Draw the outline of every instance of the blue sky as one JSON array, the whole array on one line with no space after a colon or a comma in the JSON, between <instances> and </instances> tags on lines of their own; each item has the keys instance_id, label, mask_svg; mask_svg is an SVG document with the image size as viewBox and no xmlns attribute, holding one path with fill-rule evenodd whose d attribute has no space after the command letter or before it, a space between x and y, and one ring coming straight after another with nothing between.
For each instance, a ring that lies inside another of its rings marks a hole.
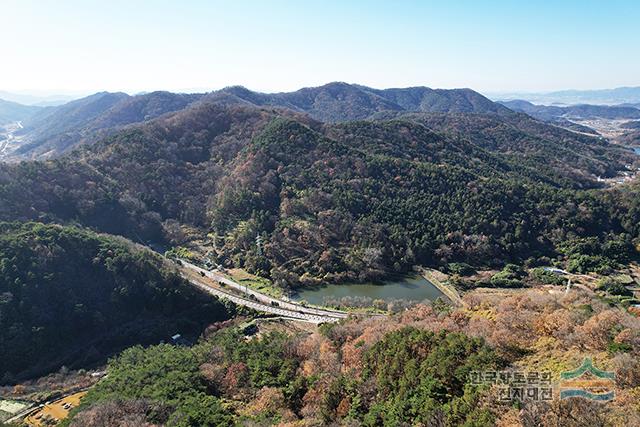
<instances>
[{"instance_id":1,"label":"blue sky","mask_svg":"<svg viewBox=\"0 0 640 427\"><path fill-rule=\"evenodd\" d=\"M377 87L400 87L419 85L448 88L470 87L483 92L520 91L543 91L572 88L585 89L640 85L640 1L561 1L354 1L243 1L3 0L0 4L0 37L1 42L0 91L90 92L100 90L136 92L160 89L173 90L209 90L237 84L264 91L286 91L333 81L345 81Z\"/></svg>"}]
</instances>

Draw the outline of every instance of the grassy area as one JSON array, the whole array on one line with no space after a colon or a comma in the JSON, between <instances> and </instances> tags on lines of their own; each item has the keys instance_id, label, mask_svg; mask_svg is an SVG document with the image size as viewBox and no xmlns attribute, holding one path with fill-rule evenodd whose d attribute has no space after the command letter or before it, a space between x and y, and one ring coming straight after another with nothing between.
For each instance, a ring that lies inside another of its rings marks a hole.
<instances>
[{"instance_id":1,"label":"grassy area","mask_svg":"<svg viewBox=\"0 0 640 427\"><path fill-rule=\"evenodd\" d=\"M282 298L284 294L282 289L274 285L270 280L260 277L251 274L242 269L234 268L226 271L226 274L233 280L242 285L246 285L250 289L257 291L274 298Z\"/></svg>"},{"instance_id":2,"label":"grassy area","mask_svg":"<svg viewBox=\"0 0 640 427\"><path fill-rule=\"evenodd\" d=\"M197 255L194 252L187 248L179 246L174 247L165 253L166 256L172 258L180 258L189 260L194 261L198 259Z\"/></svg>"}]
</instances>

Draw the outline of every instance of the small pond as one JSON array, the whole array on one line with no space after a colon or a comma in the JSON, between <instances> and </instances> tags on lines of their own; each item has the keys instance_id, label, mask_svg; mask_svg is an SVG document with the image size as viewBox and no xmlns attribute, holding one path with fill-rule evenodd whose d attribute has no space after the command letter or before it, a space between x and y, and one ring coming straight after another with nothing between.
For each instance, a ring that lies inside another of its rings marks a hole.
<instances>
[{"instance_id":1,"label":"small pond","mask_svg":"<svg viewBox=\"0 0 640 427\"><path fill-rule=\"evenodd\" d=\"M297 294L293 295L294 300L304 300L313 305L322 305L326 298L339 299L345 297L366 297L374 300L379 299L387 301L402 299L412 301L434 300L443 295L431 282L419 275L411 275L409 276L403 276L379 283L330 284L322 287L299 290Z\"/></svg>"}]
</instances>

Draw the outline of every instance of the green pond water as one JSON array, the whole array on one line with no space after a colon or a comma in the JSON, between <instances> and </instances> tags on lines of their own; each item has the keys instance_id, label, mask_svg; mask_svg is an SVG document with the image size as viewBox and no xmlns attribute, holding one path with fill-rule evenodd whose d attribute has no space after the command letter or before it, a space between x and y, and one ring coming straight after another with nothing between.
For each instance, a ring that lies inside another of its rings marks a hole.
<instances>
[{"instance_id":1,"label":"green pond water","mask_svg":"<svg viewBox=\"0 0 640 427\"><path fill-rule=\"evenodd\" d=\"M322 305L326 298L359 297L367 297L373 300L378 299L388 301L401 299L412 301L434 300L443 295L431 282L419 275L411 276L403 276L390 280L379 283L332 284L317 288L299 290L297 294L293 295L292 299L297 300L303 300L314 305Z\"/></svg>"}]
</instances>

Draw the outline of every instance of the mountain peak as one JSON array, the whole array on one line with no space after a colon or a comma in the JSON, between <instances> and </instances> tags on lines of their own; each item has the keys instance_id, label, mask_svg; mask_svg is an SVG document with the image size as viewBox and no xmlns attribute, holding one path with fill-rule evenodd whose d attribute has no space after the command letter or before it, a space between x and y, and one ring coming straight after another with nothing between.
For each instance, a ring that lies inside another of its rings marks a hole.
<instances>
[{"instance_id":1,"label":"mountain peak","mask_svg":"<svg viewBox=\"0 0 640 427\"><path fill-rule=\"evenodd\" d=\"M306 87L293 92L265 93L252 91L242 86L231 86L207 95L207 101L223 103L227 105L235 103L250 104L260 107L268 106L285 108L308 114L315 119L327 122L337 122L366 119L376 114L387 111L426 112L454 112L500 114L512 114L509 109L490 100L469 88L457 89L433 89L423 86L403 88L376 89L361 85L335 81L320 86Z\"/></svg>"}]
</instances>

